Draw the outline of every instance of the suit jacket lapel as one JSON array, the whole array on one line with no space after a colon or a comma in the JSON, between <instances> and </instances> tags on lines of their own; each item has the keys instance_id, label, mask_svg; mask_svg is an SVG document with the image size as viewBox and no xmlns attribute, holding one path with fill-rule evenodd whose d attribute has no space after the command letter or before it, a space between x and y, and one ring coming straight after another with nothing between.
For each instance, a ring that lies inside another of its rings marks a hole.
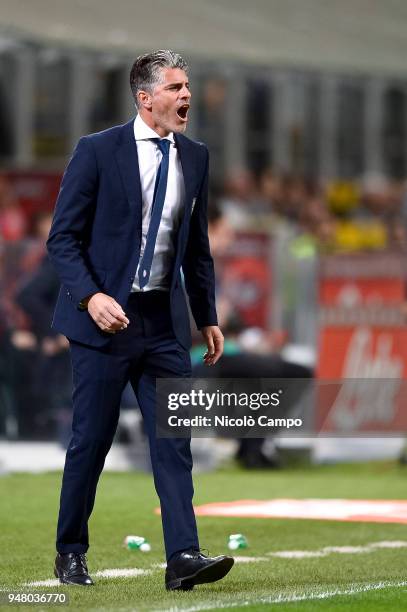
<instances>
[{"instance_id":1,"label":"suit jacket lapel","mask_svg":"<svg viewBox=\"0 0 407 612\"><path fill-rule=\"evenodd\" d=\"M183 174L185 193L184 212L182 221L178 233L176 251L175 270L178 270L180 265L180 258L187 239L186 233L191 213L193 196L196 185L196 160L194 151L188 140L181 135L175 134L175 140L178 150ZM177 280L177 275L175 274L172 279L172 286L174 286Z\"/></svg>"},{"instance_id":2,"label":"suit jacket lapel","mask_svg":"<svg viewBox=\"0 0 407 612\"><path fill-rule=\"evenodd\" d=\"M192 203L193 194L196 181L196 172L194 151L187 139L175 134L175 140L179 154L183 174L185 190L185 204L184 219L190 215Z\"/></svg>"},{"instance_id":3,"label":"suit jacket lapel","mask_svg":"<svg viewBox=\"0 0 407 612\"><path fill-rule=\"evenodd\" d=\"M136 226L139 231L141 240L142 216L142 196L139 167L136 141L134 137L134 119L133 119L123 126L115 153L116 159L120 173L124 190L135 216ZM195 153L188 140L181 135L175 134L175 141L178 149L183 175L185 192L184 213L179 232L177 250L177 259L179 254L179 247L183 240L182 236L186 230L191 213L192 201L197 180L196 173L196 164Z\"/></svg>"},{"instance_id":4,"label":"suit jacket lapel","mask_svg":"<svg viewBox=\"0 0 407 612\"><path fill-rule=\"evenodd\" d=\"M142 197L137 148L134 136L134 119L133 119L123 126L121 136L115 153L120 173L125 191L130 204L133 206L142 202ZM194 158L194 152L187 139L181 137L175 133L175 140L178 150L183 174L185 191L185 214L190 211L192 203L193 191L196 180Z\"/></svg>"},{"instance_id":5,"label":"suit jacket lapel","mask_svg":"<svg viewBox=\"0 0 407 612\"><path fill-rule=\"evenodd\" d=\"M123 126L120 139L115 153L124 189L131 207L134 209L137 216L137 221L141 228L142 210L142 197L140 177L137 149L136 142L134 136L134 119Z\"/></svg>"}]
</instances>

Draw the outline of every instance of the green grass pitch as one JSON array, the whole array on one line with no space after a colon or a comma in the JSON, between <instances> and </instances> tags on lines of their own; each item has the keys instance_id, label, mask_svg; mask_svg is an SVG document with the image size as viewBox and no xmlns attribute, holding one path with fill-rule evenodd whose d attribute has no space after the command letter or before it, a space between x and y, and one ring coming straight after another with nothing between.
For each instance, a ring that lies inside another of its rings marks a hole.
<instances>
[{"instance_id":1,"label":"green grass pitch","mask_svg":"<svg viewBox=\"0 0 407 612\"><path fill-rule=\"evenodd\" d=\"M94 512L90 524L91 546L87 554L90 573L113 568L137 568L149 570L149 574L127 578L95 578L97 584L92 588L69 587L37 587L24 590L38 592L68 592L71 604L63 609L139 611L190 611L231 609L250 611L270 609L305 612L346 610L352 612L407 611L407 587L399 585L407 580L407 548L377 549L361 554L331 554L325 557L292 559L270 557L266 560L249 563L237 563L225 579L211 585L200 585L190 592L165 592L162 570L153 566L164 561L160 517L153 512L158 503L151 476L138 473L104 473L101 478ZM407 469L390 462L325 466L269 472L245 472L233 467L212 473L195 476L195 504L242 499L270 499L276 497L305 498L405 499L407 487ZM24 591L23 583L53 578L54 542L61 473L47 473L38 475L22 474L0 476L0 589ZM295 550L317 550L326 546L358 546L380 541L407 540L407 525L331 521L200 517L198 521L201 544L213 554L227 553L228 534L242 532L249 540L249 548L232 554L262 558L272 551ZM121 544L127 534L144 535L153 546L150 554L126 550ZM6 608L26 610L30 608L49 610L62 607L21 605Z\"/></svg>"}]
</instances>

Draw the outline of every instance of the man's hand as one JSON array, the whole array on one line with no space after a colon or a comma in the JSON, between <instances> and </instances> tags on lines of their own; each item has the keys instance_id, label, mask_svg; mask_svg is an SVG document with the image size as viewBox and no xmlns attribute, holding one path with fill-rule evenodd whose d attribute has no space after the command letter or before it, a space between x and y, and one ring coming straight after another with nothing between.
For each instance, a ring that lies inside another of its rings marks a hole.
<instances>
[{"instance_id":1,"label":"man's hand","mask_svg":"<svg viewBox=\"0 0 407 612\"><path fill-rule=\"evenodd\" d=\"M218 326L207 326L200 329L206 343L208 350L204 356L204 361L206 365L214 365L220 358L223 352L224 338L222 333Z\"/></svg>"},{"instance_id":2,"label":"man's hand","mask_svg":"<svg viewBox=\"0 0 407 612\"><path fill-rule=\"evenodd\" d=\"M130 322L122 308L113 298L101 292L92 295L87 301L87 308L90 315L100 329L106 332L114 334L116 331L125 329Z\"/></svg>"}]
</instances>

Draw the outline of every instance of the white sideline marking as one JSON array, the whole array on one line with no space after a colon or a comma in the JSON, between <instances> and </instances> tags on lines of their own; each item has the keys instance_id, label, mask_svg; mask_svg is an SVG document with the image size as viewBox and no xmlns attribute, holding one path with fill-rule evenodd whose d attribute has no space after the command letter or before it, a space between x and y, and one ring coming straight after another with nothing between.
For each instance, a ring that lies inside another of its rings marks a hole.
<instances>
[{"instance_id":1,"label":"white sideline marking","mask_svg":"<svg viewBox=\"0 0 407 612\"><path fill-rule=\"evenodd\" d=\"M22 585L20 586L27 587L50 587L67 586L60 583L58 579L49 579L47 580L37 581L22 583Z\"/></svg>"},{"instance_id":2,"label":"white sideline marking","mask_svg":"<svg viewBox=\"0 0 407 612\"><path fill-rule=\"evenodd\" d=\"M121 577L125 578L151 574L152 569L166 569L166 563L157 563L151 565L151 569L145 569L133 568L125 569L115 568L102 570L94 573L95 578L116 578ZM50 579L46 580L23 583L22 586L29 587L43 587L66 586L61 584L58 579ZM264 561L269 561L268 557L235 556L234 558L236 563L246 563Z\"/></svg>"},{"instance_id":3,"label":"white sideline marking","mask_svg":"<svg viewBox=\"0 0 407 612\"><path fill-rule=\"evenodd\" d=\"M324 547L323 551L327 553L352 554L362 554L366 552L370 552L373 550L371 546L367 545L366 546L360 545L362 546L334 546Z\"/></svg>"},{"instance_id":4,"label":"white sideline marking","mask_svg":"<svg viewBox=\"0 0 407 612\"><path fill-rule=\"evenodd\" d=\"M234 558L236 563L252 563L256 562L269 561L271 557L290 559L295 559L324 557L334 553L345 554L354 554L371 553L378 549L390 549L407 548L407 541L380 541L362 546L330 546L317 550L291 551L279 551L266 553L268 557L235 556ZM97 578L126 578L147 575L151 574L154 569L165 569L166 563L156 563L151 565L151 569L129 568L116 568L101 570L93 574ZM20 586L27 587L49 587L66 586L61 584L58 579L49 579L45 580L24 583ZM179 609L175 607L174 611Z\"/></svg>"},{"instance_id":5,"label":"white sideline marking","mask_svg":"<svg viewBox=\"0 0 407 612\"><path fill-rule=\"evenodd\" d=\"M402 548L407 547L407 541L383 541L381 542L373 543L369 546L371 546L375 548Z\"/></svg>"},{"instance_id":6,"label":"white sideline marking","mask_svg":"<svg viewBox=\"0 0 407 612\"><path fill-rule=\"evenodd\" d=\"M107 569L95 572L93 575L97 578L118 578L120 577L125 578L146 575L150 574L151 570L146 569L132 568L125 569L117 568L113 568L111 569ZM41 586L46 587L63 586L67 586L60 583L58 579L51 579L26 583L21 586L34 587L39 587Z\"/></svg>"},{"instance_id":7,"label":"white sideline marking","mask_svg":"<svg viewBox=\"0 0 407 612\"><path fill-rule=\"evenodd\" d=\"M269 561L269 557L260 557L240 556L234 556L234 559L236 563L248 563L265 561Z\"/></svg>"},{"instance_id":8,"label":"white sideline marking","mask_svg":"<svg viewBox=\"0 0 407 612\"><path fill-rule=\"evenodd\" d=\"M250 606L256 604L275 604L327 599L338 596L345 596L389 588L394 588L407 587L407 581L397 582L385 582L374 583L357 586L353 586L347 589L337 589L320 593L314 592L284 596L283 595L276 597L271 596L231 602L222 602L206 605L199 605L191 607L171 607L170 609L155 611L158 612L201 612L211 610Z\"/></svg>"},{"instance_id":9,"label":"white sideline marking","mask_svg":"<svg viewBox=\"0 0 407 612\"><path fill-rule=\"evenodd\" d=\"M279 551L266 553L268 556L289 559L289 558L298 559L303 558L324 557L334 553L343 554L360 554L373 552L377 549L384 549L407 548L407 541L380 541L382 542L371 543L364 546L329 546L318 550L312 551L307 550L301 551L297 551L293 550L289 551Z\"/></svg>"},{"instance_id":10,"label":"white sideline marking","mask_svg":"<svg viewBox=\"0 0 407 612\"><path fill-rule=\"evenodd\" d=\"M288 559L307 558L311 558L322 557L327 556L327 553L322 552L318 551L296 551L285 551L266 553L268 556L273 557L284 558Z\"/></svg>"},{"instance_id":11,"label":"white sideline marking","mask_svg":"<svg viewBox=\"0 0 407 612\"><path fill-rule=\"evenodd\" d=\"M109 569L99 571L95 573L95 577L109 578L126 577L133 577L137 576L148 575L152 573L151 570L142 569L136 568L123 569L117 568Z\"/></svg>"}]
</instances>

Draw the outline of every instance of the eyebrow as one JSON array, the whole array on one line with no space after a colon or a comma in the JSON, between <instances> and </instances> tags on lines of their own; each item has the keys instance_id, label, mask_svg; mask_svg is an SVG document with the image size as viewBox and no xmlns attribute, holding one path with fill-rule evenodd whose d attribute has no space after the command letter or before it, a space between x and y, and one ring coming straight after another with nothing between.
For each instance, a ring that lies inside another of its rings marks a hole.
<instances>
[{"instance_id":1,"label":"eyebrow","mask_svg":"<svg viewBox=\"0 0 407 612\"><path fill-rule=\"evenodd\" d=\"M185 83L183 82L173 82L165 85L166 89L167 87L180 86L181 86ZM186 81L185 84L189 86L189 81Z\"/></svg>"}]
</instances>

